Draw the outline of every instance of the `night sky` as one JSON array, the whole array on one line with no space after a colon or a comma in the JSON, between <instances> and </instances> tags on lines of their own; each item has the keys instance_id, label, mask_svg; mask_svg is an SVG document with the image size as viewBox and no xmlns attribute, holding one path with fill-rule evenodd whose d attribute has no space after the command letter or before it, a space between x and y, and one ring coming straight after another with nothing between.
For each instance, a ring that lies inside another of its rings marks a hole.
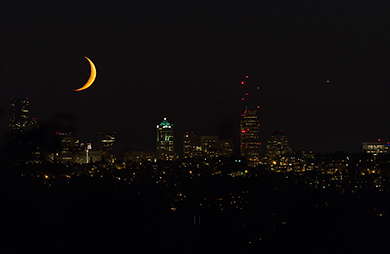
<instances>
[{"instance_id":1,"label":"night sky","mask_svg":"<svg viewBox=\"0 0 390 254\"><path fill-rule=\"evenodd\" d=\"M242 111L241 99L243 92L240 82L248 75L248 86L260 87L257 93L250 93L251 99L259 105L260 134L264 149L272 130L283 130L290 138L292 149L319 152L332 152L337 150L359 152L363 141L390 140L389 98L390 94L390 1L143 1L0 1L0 129L3 137L7 129L10 98L29 97L31 117L37 117L39 124L57 120L66 129L70 129L84 142L96 142L98 131L117 132L118 149L155 149L156 127L165 116L174 126L179 149L184 132L192 131L200 135L218 135L223 138L234 138L237 147L239 140L239 122ZM89 76L89 65L83 56L89 57L97 67L97 79L89 89L81 92L72 91L85 83Z\"/></svg>"}]
</instances>

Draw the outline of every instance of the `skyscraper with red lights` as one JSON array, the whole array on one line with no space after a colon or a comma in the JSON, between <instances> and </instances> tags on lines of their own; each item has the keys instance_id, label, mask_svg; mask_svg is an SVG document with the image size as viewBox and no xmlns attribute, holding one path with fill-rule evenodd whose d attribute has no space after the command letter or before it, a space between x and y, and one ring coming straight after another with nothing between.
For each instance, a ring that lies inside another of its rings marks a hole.
<instances>
[{"instance_id":1,"label":"skyscraper with red lights","mask_svg":"<svg viewBox=\"0 0 390 254\"><path fill-rule=\"evenodd\" d=\"M241 156L246 157L248 161L248 165L253 167L259 164L260 155L260 151L259 128L259 123L256 111L251 111L247 109L244 111L240 125L241 129L241 139L240 137L241 144L240 148Z\"/></svg>"}]
</instances>

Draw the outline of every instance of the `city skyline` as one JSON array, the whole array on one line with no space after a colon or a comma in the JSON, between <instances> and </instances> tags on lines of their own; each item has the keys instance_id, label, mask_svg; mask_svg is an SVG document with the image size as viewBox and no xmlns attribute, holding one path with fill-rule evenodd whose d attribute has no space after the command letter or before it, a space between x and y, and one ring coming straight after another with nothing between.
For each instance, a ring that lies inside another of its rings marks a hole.
<instances>
[{"instance_id":1,"label":"city skyline","mask_svg":"<svg viewBox=\"0 0 390 254\"><path fill-rule=\"evenodd\" d=\"M3 89L0 99L0 133L5 133L8 117L8 102L10 98L31 98L31 111L40 123L59 122L92 143L96 132L118 132L118 147L149 149L154 148L154 125L165 115L174 122L179 137L187 131L233 139L238 150L242 91L241 82L249 78L249 85L259 88L255 99L259 115L262 150L272 131L282 129L288 134L293 150L311 150L320 152L345 151L357 152L361 150L361 143L379 139L390 140L388 108L389 80L389 42L386 4L368 4L358 1L352 4L323 2L312 4L292 4L287 1L275 3L232 3L203 5L119 2L115 4L94 3L92 10L87 1L75 6L70 3L45 3L38 1L32 4L27 1L19 6L6 2L0 12L7 24L0 31L5 37L0 43L0 84ZM89 76L90 67L83 56L87 56L94 62L99 73L93 85L86 90L77 93L72 90L83 85ZM139 136L151 137L144 141Z\"/></svg>"},{"instance_id":2,"label":"city skyline","mask_svg":"<svg viewBox=\"0 0 390 254\"><path fill-rule=\"evenodd\" d=\"M9 111L10 113L8 122L8 128L4 134L3 139L13 138L12 137L16 131L23 133L28 129L39 127L39 123L36 117L30 117L30 101L28 97L19 99L17 98L10 98ZM260 125L258 121L256 110L249 111L248 106L245 106L246 109L242 112L241 117L240 137L239 141L233 142L233 139L230 139L231 144L229 145L230 149L233 148L233 154L237 156L251 157L243 151L243 146L247 146L244 136L249 134L248 127L251 127L254 134L249 135L257 135L263 136L261 132L258 131ZM152 148L149 143L146 147L138 144L130 148L127 146L123 146L119 149L117 148L113 150L111 142L115 142L115 136L117 136L116 132L97 132L97 136L86 141L85 137L80 137L76 131L77 140L81 139L84 143L93 141L94 146L94 150L101 150L105 146L102 142L102 137L105 137L103 142L106 142L109 148L104 148L103 151L110 150L109 154L114 154L120 158L123 157L126 152L135 151L151 151L156 149L156 147ZM177 155L185 158L185 154L184 149L185 145L186 133L172 133L172 135L175 139L179 138L179 141L173 143L172 148L180 152L174 153ZM255 151L260 151L259 155L263 156L268 153L269 149L267 143L269 143L269 138L273 138L274 130L272 130L272 135L266 135L268 138L264 144L259 143L259 137L257 136L255 143L251 142L257 146L260 144L260 149L256 147ZM364 145L370 143L378 143L385 147L386 141L388 146L389 142L382 139L373 140L365 141L361 143L359 151L352 151L353 152L360 152L365 150ZM67 131L63 131L62 127L57 121L52 127L55 133L71 134L73 129L67 129ZM17 113L17 118L25 119L24 120L22 128L18 127L20 125L15 125L15 112L20 110L20 117ZM249 126L246 122L245 128L243 124L245 121L247 114L250 114L249 118L253 115L256 117L255 124L251 123ZM314 152L310 149L301 149L303 150L289 148L291 152L303 152L307 151ZM161 124L166 125L166 124L171 125L164 116ZM156 151L156 158L160 157ZM146 140L151 137L142 137ZM218 136L208 136L211 137L220 138ZM7 140L3 140L4 144L8 142ZM316 153L321 153L321 151L313 151ZM281 130L275 133L283 132L283 130ZM341 151L339 150L335 150L330 152ZM257 154L255 157L260 158ZM258 110L258 106L254 108ZM207 136L202 135L202 138ZM194 125L192 129L196 128ZM346 152L352 152L350 151L343 151ZM19 105L16 108L15 105ZM116 148L119 145L115 145ZM50 123L54 124L54 122Z\"/></svg>"}]
</instances>

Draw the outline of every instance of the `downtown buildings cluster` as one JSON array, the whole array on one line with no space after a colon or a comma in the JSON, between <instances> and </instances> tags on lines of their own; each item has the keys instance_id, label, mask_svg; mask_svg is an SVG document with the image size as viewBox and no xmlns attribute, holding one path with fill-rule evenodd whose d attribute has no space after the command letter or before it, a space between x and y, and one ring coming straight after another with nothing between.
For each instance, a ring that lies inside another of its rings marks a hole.
<instances>
[{"instance_id":1,"label":"downtown buildings cluster","mask_svg":"<svg viewBox=\"0 0 390 254\"><path fill-rule=\"evenodd\" d=\"M165 117L156 127L156 151L141 151L137 150L125 151L122 158L118 159L115 155L116 133L97 132L97 146L89 142L83 142L71 132L64 132L56 131L48 135L59 144L54 151L42 151L42 140L36 140L35 134L40 133L37 118L30 118L30 102L28 98L10 99L10 111L8 139L10 144L11 158L20 163L39 163L43 161L56 162L66 164L73 163L84 164L92 162L103 162L111 164L120 161L133 161L137 162L146 161L153 162L157 160L173 161L179 159L179 154L175 148L175 136L174 125ZM246 160L249 167L255 167L259 165L267 165L285 171L291 171L299 167L301 171L312 170L312 165L304 166L291 149L288 138L283 131L273 131L266 145L267 151L264 155L260 153L261 144L260 139L260 125L256 110L251 110L246 107L241 116L240 127L240 148L239 157ZM233 139L221 139L217 136L200 136L192 132L185 132L182 137L183 159L209 159L228 158L233 156ZM363 142L363 151L371 155L388 154L390 144L379 141L375 142ZM305 157L311 158L315 153L309 152Z\"/></svg>"}]
</instances>

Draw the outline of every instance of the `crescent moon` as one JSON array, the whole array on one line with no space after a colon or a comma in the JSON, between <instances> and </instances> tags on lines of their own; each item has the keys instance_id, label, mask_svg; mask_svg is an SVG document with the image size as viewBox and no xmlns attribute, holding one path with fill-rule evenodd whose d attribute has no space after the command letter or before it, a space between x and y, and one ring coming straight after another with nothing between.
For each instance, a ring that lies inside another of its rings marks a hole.
<instances>
[{"instance_id":1,"label":"crescent moon","mask_svg":"<svg viewBox=\"0 0 390 254\"><path fill-rule=\"evenodd\" d=\"M89 62L91 70L91 72L90 76L88 80L84 86L78 89L74 89L73 91L80 91L84 90L88 88L92 85L96 78L97 72L95 66L91 60L85 56L84 56Z\"/></svg>"}]
</instances>

